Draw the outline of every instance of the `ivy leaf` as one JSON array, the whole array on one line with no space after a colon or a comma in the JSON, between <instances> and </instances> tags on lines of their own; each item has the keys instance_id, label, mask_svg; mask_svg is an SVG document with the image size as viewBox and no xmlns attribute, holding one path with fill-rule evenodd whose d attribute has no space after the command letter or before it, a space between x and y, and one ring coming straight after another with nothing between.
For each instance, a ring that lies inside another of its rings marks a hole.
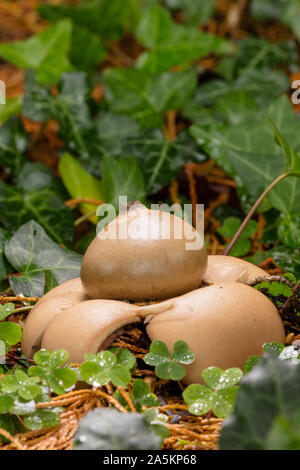
<instances>
[{"instance_id":1,"label":"ivy leaf","mask_svg":"<svg viewBox=\"0 0 300 470\"><path fill-rule=\"evenodd\" d=\"M20 327L16 324L12 322L6 322L8 321L0 323L0 340L4 341L10 345L11 346L17 344L21 339L22 335L22 331Z\"/></svg>"},{"instance_id":2,"label":"ivy leaf","mask_svg":"<svg viewBox=\"0 0 300 470\"><path fill-rule=\"evenodd\" d=\"M6 242L11 236L11 234L2 228L0 226L0 281L4 279L7 275L8 273L12 271L12 268L8 262L5 256L4 251L4 247Z\"/></svg>"},{"instance_id":3,"label":"ivy leaf","mask_svg":"<svg viewBox=\"0 0 300 470\"><path fill-rule=\"evenodd\" d=\"M244 378L241 383L239 391L237 395L236 404L234 411L230 418L224 422L219 443L221 450L229 449L232 450L260 450L267 449L270 444L268 438L272 430L276 424L279 416L285 418L289 423L293 423L293 417L299 413L300 407L300 397L298 391L298 385L300 378L300 369L298 364L293 364L292 361L282 361L272 355L265 358L248 374Z\"/></svg>"},{"instance_id":4,"label":"ivy leaf","mask_svg":"<svg viewBox=\"0 0 300 470\"><path fill-rule=\"evenodd\" d=\"M105 191L105 199L107 202L118 206L119 200L119 196L127 196L128 201L136 200L145 201L146 192L143 175L135 158L117 158L104 156L101 163L101 170Z\"/></svg>"},{"instance_id":5,"label":"ivy leaf","mask_svg":"<svg viewBox=\"0 0 300 470\"><path fill-rule=\"evenodd\" d=\"M18 188L24 191L37 191L43 189L47 189L51 190L55 192L57 196L61 197L62 199L66 199L67 193L59 177L55 175L53 171L44 164L39 162L26 162L18 174L16 179L16 183Z\"/></svg>"},{"instance_id":6,"label":"ivy leaf","mask_svg":"<svg viewBox=\"0 0 300 470\"><path fill-rule=\"evenodd\" d=\"M286 172L291 175L300 177L300 156L296 153L283 136L279 131L275 124L270 120L272 127L273 127L276 141L283 150L286 162Z\"/></svg>"},{"instance_id":7,"label":"ivy leaf","mask_svg":"<svg viewBox=\"0 0 300 470\"><path fill-rule=\"evenodd\" d=\"M294 274L298 279L300 276L300 249L296 248L292 249L283 245L280 245L275 248L269 251L269 255L273 257L276 263L286 272L290 272Z\"/></svg>"},{"instance_id":8,"label":"ivy leaf","mask_svg":"<svg viewBox=\"0 0 300 470\"><path fill-rule=\"evenodd\" d=\"M121 36L123 29L123 25L127 8L126 3L122 0L115 0L109 3L105 0L94 0L84 2L74 7L66 4L58 5L39 5L38 10L44 18L52 22L66 18L71 19L74 24L96 34L105 39L115 39Z\"/></svg>"},{"instance_id":9,"label":"ivy leaf","mask_svg":"<svg viewBox=\"0 0 300 470\"><path fill-rule=\"evenodd\" d=\"M77 160L70 153L64 153L59 163L59 171L62 177L62 179L70 195L74 198L88 198L103 201L105 196L104 192L103 183L88 173ZM87 214L96 209L96 206L88 203L84 203L79 206L82 213ZM93 223L97 223L97 216L91 216L90 219Z\"/></svg>"},{"instance_id":10,"label":"ivy leaf","mask_svg":"<svg viewBox=\"0 0 300 470\"><path fill-rule=\"evenodd\" d=\"M259 364L262 359L262 356L260 356L254 355L256 356L252 356L247 359L243 367L245 374L247 374L258 364Z\"/></svg>"},{"instance_id":11,"label":"ivy leaf","mask_svg":"<svg viewBox=\"0 0 300 470\"><path fill-rule=\"evenodd\" d=\"M6 60L23 69L32 69L36 70L38 79L40 83L55 83L62 73L71 69L67 56L70 45L72 26L71 22L67 19L63 19L40 33L25 40L8 43L4 43L0 44L0 55Z\"/></svg>"},{"instance_id":12,"label":"ivy leaf","mask_svg":"<svg viewBox=\"0 0 300 470\"><path fill-rule=\"evenodd\" d=\"M51 240L46 234L43 228L33 220L25 224L18 229L10 240L5 243L5 254L8 260L17 271L23 274L19 277L11 276L9 280L12 290L16 293L21 293L28 296L42 296L44 291L44 269L49 270L53 275L59 284L79 276L82 256L78 254L61 247Z\"/></svg>"},{"instance_id":13,"label":"ivy leaf","mask_svg":"<svg viewBox=\"0 0 300 470\"><path fill-rule=\"evenodd\" d=\"M120 156L127 156L122 154L123 152L123 148L122 144L124 139L137 136L140 130L140 127L137 122L127 116L112 113L108 111L102 111L100 117L96 120L97 136L99 139L99 150L101 144L101 149L104 155L105 154Z\"/></svg>"},{"instance_id":14,"label":"ivy leaf","mask_svg":"<svg viewBox=\"0 0 300 470\"><path fill-rule=\"evenodd\" d=\"M20 111L22 106L22 97L20 96L18 97L6 98L6 102L7 103L3 104L0 103L0 123L3 124L13 115L17 115Z\"/></svg>"},{"instance_id":15,"label":"ivy leaf","mask_svg":"<svg viewBox=\"0 0 300 470\"><path fill-rule=\"evenodd\" d=\"M167 71L172 67L191 63L193 60L202 58L214 52L219 52L222 50L229 50L229 42L217 37L200 31L196 28L176 24L172 19L168 11L159 6L152 6L143 16L138 26L136 33L137 39L145 46L151 49L149 52L145 52L139 56L136 64L138 68L151 73L158 73Z\"/></svg>"},{"instance_id":16,"label":"ivy leaf","mask_svg":"<svg viewBox=\"0 0 300 470\"><path fill-rule=\"evenodd\" d=\"M79 427L75 435L74 441L76 450L148 450L159 449L161 439L151 430L142 416L138 413L121 413L112 409L97 409L88 413L84 418L80 420Z\"/></svg>"},{"instance_id":17,"label":"ivy leaf","mask_svg":"<svg viewBox=\"0 0 300 470\"><path fill-rule=\"evenodd\" d=\"M252 236L257 232L258 226L256 221L250 220L245 229L242 233L239 239L231 251L230 254L237 257L246 255L249 251L251 247L251 243L248 239ZM241 224L241 220L236 217L227 217L222 226L216 230L226 239L232 239Z\"/></svg>"},{"instance_id":18,"label":"ivy leaf","mask_svg":"<svg viewBox=\"0 0 300 470\"><path fill-rule=\"evenodd\" d=\"M191 98L196 86L196 73L192 70L187 70L183 72L173 73L166 72L158 75L151 75L143 71L129 68L114 68L105 71L104 77L107 88L106 98L111 111L121 114L125 114L137 121L143 127L153 127L160 126L163 121L164 113L171 109L179 110L184 107L187 100Z\"/></svg>"},{"instance_id":19,"label":"ivy leaf","mask_svg":"<svg viewBox=\"0 0 300 470\"><path fill-rule=\"evenodd\" d=\"M273 138L271 127L266 119L262 121L258 123L252 122L233 126L223 127L218 129L214 128L207 132L199 127L193 126L191 132L200 145L204 145L213 159L217 160L221 165L225 166L237 181L244 186L253 197L257 198L267 186L278 176L284 172L284 161L279 148ZM295 150L300 149L299 128L299 122L287 98L283 96L274 102L266 113L275 123L288 141L293 143ZM297 202L300 194L300 186L296 177L289 177L274 187L268 196L272 206L286 214L299 213L299 206Z\"/></svg>"},{"instance_id":20,"label":"ivy leaf","mask_svg":"<svg viewBox=\"0 0 300 470\"><path fill-rule=\"evenodd\" d=\"M129 138L123 141L122 149L120 155L135 157L137 158L145 178L147 194L155 194L163 187L169 184L178 174L187 162L201 162L206 160L206 156L200 151L198 145L184 132L180 133L175 141L167 141L159 130L148 130L135 136Z\"/></svg>"},{"instance_id":21,"label":"ivy leaf","mask_svg":"<svg viewBox=\"0 0 300 470\"><path fill-rule=\"evenodd\" d=\"M31 414L24 417L24 423L27 428L32 431L35 431L43 429L50 428L60 425L60 418L59 414L51 410L40 409Z\"/></svg>"},{"instance_id":22,"label":"ivy leaf","mask_svg":"<svg viewBox=\"0 0 300 470\"><path fill-rule=\"evenodd\" d=\"M0 218L6 229L13 231L32 219L37 221L56 242L72 246L74 233L73 219L70 211L66 206L63 200L52 190L47 188L33 191L25 191L12 186L0 181Z\"/></svg>"},{"instance_id":23,"label":"ivy leaf","mask_svg":"<svg viewBox=\"0 0 300 470\"><path fill-rule=\"evenodd\" d=\"M5 168L9 175L13 177L17 176L22 166L26 161L23 155L29 142L29 137L25 130L21 121L18 117L12 116L5 124L0 127L0 162Z\"/></svg>"},{"instance_id":24,"label":"ivy leaf","mask_svg":"<svg viewBox=\"0 0 300 470\"><path fill-rule=\"evenodd\" d=\"M212 16L214 12L215 2L214 0L208 0L196 2L192 0L166 0L166 3L169 8L182 10L186 23L191 24L199 25L206 24Z\"/></svg>"},{"instance_id":25,"label":"ivy leaf","mask_svg":"<svg viewBox=\"0 0 300 470\"><path fill-rule=\"evenodd\" d=\"M294 248L297 249L300 245L300 215L289 215L284 217L280 217L279 221L278 230L278 235L283 244L290 248Z\"/></svg>"},{"instance_id":26,"label":"ivy leaf","mask_svg":"<svg viewBox=\"0 0 300 470\"><path fill-rule=\"evenodd\" d=\"M58 286L58 283L55 278L51 271L47 270L44 270L44 277L45 281L44 288L44 295L52 289Z\"/></svg>"},{"instance_id":27,"label":"ivy leaf","mask_svg":"<svg viewBox=\"0 0 300 470\"><path fill-rule=\"evenodd\" d=\"M75 26L73 28L71 45L70 52L70 59L72 63L76 69L85 71L89 73L104 60L106 53L106 49L104 45L102 40L97 35L85 28ZM82 50L86 51L82 54Z\"/></svg>"}]
</instances>

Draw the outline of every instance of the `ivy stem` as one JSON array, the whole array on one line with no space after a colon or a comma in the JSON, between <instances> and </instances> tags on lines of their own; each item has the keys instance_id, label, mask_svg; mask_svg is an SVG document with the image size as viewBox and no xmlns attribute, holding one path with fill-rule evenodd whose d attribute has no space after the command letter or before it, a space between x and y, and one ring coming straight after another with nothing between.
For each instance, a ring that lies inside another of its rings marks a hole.
<instances>
[{"instance_id":1,"label":"ivy stem","mask_svg":"<svg viewBox=\"0 0 300 470\"><path fill-rule=\"evenodd\" d=\"M13 314L29 310L30 310L35 306L23 306L25 307L18 308L14 310L13 310L12 314Z\"/></svg>"},{"instance_id":2,"label":"ivy stem","mask_svg":"<svg viewBox=\"0 0 300 470\"><path fill-rule=\"evenodd\" d=\"M254 204L245 218L242 223L238 230L229 244L226 248L223 253L223 255L228 255L238 239L257 209L260 205L264 199L275 185L284 179L288 176L289 176L289 173L284 173L280 175L264 190L264 191Z\"/></svg>"},{"instance_id":3,"label":"ivy stem","mask_svg":"<svg viewBox=\"0 0 300 470\"><path fill-rule=\"evenodd\" d=\"M92 211L83 215L77 219L75 220L74 225L74 226L78 226L79 225L90 218L90 217L95 215L96 213L96 211Z\"/></svg>"}]
</instances>

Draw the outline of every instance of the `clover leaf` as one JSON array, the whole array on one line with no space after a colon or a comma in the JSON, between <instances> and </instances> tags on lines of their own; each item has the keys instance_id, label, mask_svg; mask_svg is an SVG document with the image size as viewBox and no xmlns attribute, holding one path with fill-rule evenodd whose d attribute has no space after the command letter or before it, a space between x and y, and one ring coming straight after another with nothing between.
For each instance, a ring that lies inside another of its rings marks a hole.
<instances>
[{"instance_id":1,"label":"clover leaf","mask_svg":"<svg viewBox=\"0 0 300 470\"><path fill-rule=\"evenodd\" d=\"M220 368L216 367L209 367L202 372L202 375L205 385L193 384L187 387L183 393L183 397L186 404L188 405L190 413L199 416L208 413L211 409L216 417L223 418L228 417L234 407L236 394L238 390L238 386L235 385L241 380L243 373L240 368L231 368L224 371Z\"/></svg>"},{"instance_id":2,"label":"clover leaf","mask_svg":"<svg viewBox=\"0 0 300 470\"><path fill-rule=\"evenodd\" d=\"M69 368L65 367L60 367L68 360L69 354L64 350L57 350L52 352L43 349L34 354L34 360L37 365L29 367L28 374L31 376L40 378L43 382L49 386L52 391L59 395L63 394L74 386L77 380L77 376L75 372Z\"/></svg>"},{"instance_id":3,"label":"clover leaf","mask_svg":"<svg viewBox=\"0 0 300 470\"><path fill-rule=\"evenodd\" d=\"M145 363L152 366L155 366L155 372L158 378L169 380L181 380L186 374L185 368L181 364L187 365L192 363L195 360L195 356L184 341L179 340L174 343L173 348L173 355L171 356L167 347L163 341L157 340L151 344L149 353L144 358Z\"/></svg>"},{"instance_id":4,"label":"clover leaf","mask_svg":"<svg viewBox=\"0 0 300 470\"><path fill-rule=\"evenodd\" d=\"M131 380L131 375L130 370L135 367L136 362L134 356L127 350L122 350L115 354L110 351L102 351L95 355L90 353L86 354L85 357L86 361L80 366L80 374L83 380L92 385L97 386L105 385L111 381L115 386L127 387Z\"/></svg>"}]
</instances>

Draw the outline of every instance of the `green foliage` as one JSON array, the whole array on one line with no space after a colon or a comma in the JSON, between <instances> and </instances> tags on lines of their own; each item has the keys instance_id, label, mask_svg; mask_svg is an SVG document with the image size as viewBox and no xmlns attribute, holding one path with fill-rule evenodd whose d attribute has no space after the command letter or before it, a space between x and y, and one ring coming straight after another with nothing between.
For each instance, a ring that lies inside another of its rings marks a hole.
<instances>
[{"instance_id":1,"label":"green foliage","mask_svg":"<svg viewBox=\"0 0 300 470\"><path fill-rule=\"evenodd\" d=\"M51 240L40 225L34 221L30 221L25 224L16 231L12 238L7 241L4 248L6 258L16 270L23 274L17 277L11 276L9 280L11 288L14 292L30 296L43 296L45 279L44 278L44 271L50 271L59 284L68 280L79 276L81 261L81 256L62 247Z\"/></svg>"},{"instance_id":2,"label":"green foliage","mask_svg":"<svg viewBox=\"0 0 300 470\"><path fill-rule=\"evenodd\" d=\"M16 177L25 161L23 154L29 142L29 138L23 127L21 120L17 117L13 116L2 126L0 128L0 162L5 168L9 175Z\"/></svg>"},{"instance_id":3,"label":"green foliage","mask_svg":"<svg viewBox=\"0 0 300 470\"><path fill-rule=\"evenodd\" d=\"M68 368L62 368L61 366L67 361L69 354L64 350L57 350L53 352L42 349L34 355L35 366L29 367L28 372L29 376L40 379L48 385L52 391L59 395L63 394L74 386L77 380L77 376L75 372Z\"/></svg>"},{"instance_id":4,"label":"green foliage","mask_svg":"<svg viewBox=\"0 0 300 470\"><path fill-rule=\"evenodd\" d=\"M72 198L89 198L97 200L104 200L105 193L102 182L91 175L86 171L78 161L78 160L68 153L65 153L60 160L59 165L59 171L62 177L63 182ZM96 206L88 203L84 203L79 206L82 213L88 214L94 210L96 210ZM97 219L94 215L89 218L93 223L97 223Z\"/></svg>"},{"instance_id":5,"label":"green foliage","mask_svg":"<svg viewBox=\"0 0 300 470\"><path fill-rule=\"evenodd\" d=\"M299 449L300 440L299 419L300 406L298 386L300 378L300 366L290 361L282 361L272 354L262 360L242 381L237 395L235 409L229 419L224 422L219 443L221 449L244 450L263 450L274 449L278 450Z\"/></svg>"},{"instance_id":6,"label":"green foliage","mask_svg":"<svg viewBox=\"0 0 300 470\"><path fill-rule=\"evenodd\" d=\"M168 110L173 109L178 110L183 108L187 100L191 98L196 86L196 74L194 70L189 69L182 72L174 73L169 72L153 75L141 70L126 68L113 68L105 71L104 77L107 88L107 93L106 97L110 110L114 112L127 115L134 119L143 127L157 127L162 124L164 115Z\"/></svg>"},{"instance_id":7,"label":"green foliage","mask_svg":"<svg viewBox=\"0 0 300 470\"><path fill-rule=\"evenodd\" d=\"M152 6L143 16L137 28L136 37L142 45L150 49L149 51L141 54L138 59L136 64L137 68L150 73L159 73L167 71L173 66L186 65L197 59L202 58L214 52L218 53L229 49L229 44L224 40L218 37L201 32L196 28L179 25L173 21L168 11L159 6Z\"/></svg>"},{"instance_id":8,"label":"green foliage","mask_svg":"<svg viewBox=\"0 0 300 470\"><path fill-rule=\"evenodd\" d=\"M248 223L246 228L242 233L239 239L232 249L229 255L239 257L246 255L249 251L251 247L251 243L249 239L252 236L257 232L257 223L253 220ZM216 230L226 239L232 239L241 224L240 219L234 217L230 217L224 220L223 226ZM225 246L229 245L227 243Z\"/></svg>"},{"instance_id":9,"label":"green foliage","mask_svg":"<svg viewBox=\"0 0 300 470\"><path fill-rule=\"evenodd\" d=\"M95 355L90 353L85 355L85 362L80 367L80 375L84 381L94 386L100 386L105 385L111 381L116 387L120 386L126 389L131 380L131 375L130 371L135 365L135 357L128 351L125 353L120 351L117 355L109 351L102 351Z\"/></svg>"},{"instance_id":10,"label":"green foliage","mask_svg":"<svg viewBox=\"0 0 300 470\"><path fill-rule=\"evenodd\" d=\"M264 354L268 354L277 357L281 360L291 360L295 364L300 364L300 354L297 345L293 345L284 347L284 345L280 343L276 342L270 343L265 343L262 348ZM244 372L249 373L255 366L263 361L263 356L252 356L247 359L244 365Z\"/></svg>"},{"instance_id":11,"label":"green foliage","mask_svg":"<svg viewBox=\"0 0 300 470\"><path fill-rule=\"evenodd\" d=\"M18 114L21 109L22 105L22 97L14 97L12 98L6 98L6 102L7 103L3 104L0 103L0 124L4 124L12 115L14 115Z\"/></svg>"},{"instance_id":12,"label":"green foliage","mask_svg":"<svg viewBox=\"0 0 300 470\"><path fill-rule=\"evenodd\" d=\"M51 26L42 32L25 40L21 41L0 44L0 56L4 59L23 69L31 69L36 70L39 82L44 84L55 83L62 73L71 69L67 56L70 44L72 25L68 19L64 19L59 22Z\"/></svg>"},{"instance_id":13,"label":"green foliage","mask_svg":"<svg viewBox=\"0 0 300 470\"><path fill-rule=\"evenodd\" d=\"M185 368L181 364L187 365L192 363L195 359L195 356L184 341L179 340L174 343L172 356L171 356L167 347L163 341L158 340L151 342L150 351L144 358L145 363L152 366L155 366L155 372L158 378L169 380L181 380L186 374Z\"/></svg>"},{"instance_id":14,"label":"green foliage","mask_svg":"<svg viewBox=\"0 0 300 470\"><path fill-rule=\"evenodd\" d=\"M160 445L160 437L152 431L144 418L139 413L121 413L116 410L110 409L97 409L88 413L85 417L80 420L79 426L74 439L75 450L152 450L159 449Z\"/></svg>"},{"instance_id":15,"label":"green foliage","mask_svg":"<svg viewBox=\"0 0 300 470\"><path fill-rule=\"evenodd\" d=\"M206 385L194 384L188 386L183 393L184 402L189 406L190 413L198 416L200 415L204 415L212 409L214 415L220 418L226 418L231 413L235 403L235 398L238 391L238 386L235 385L241 380L243 373L239 368L232 368L225 371L217 367L209 367L202 372L202 377Z\"/></svg>"}]
</instances>

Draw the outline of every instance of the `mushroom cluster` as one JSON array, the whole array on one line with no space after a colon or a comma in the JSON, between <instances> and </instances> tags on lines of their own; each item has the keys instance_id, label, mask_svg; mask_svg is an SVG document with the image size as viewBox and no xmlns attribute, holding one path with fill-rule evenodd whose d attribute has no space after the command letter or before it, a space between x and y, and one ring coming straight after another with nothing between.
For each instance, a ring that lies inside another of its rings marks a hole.
<instances>
[{"instance_id":1,"label":"mushroom cluster","mask_svg":"<svg viewBox=\"0 0 300 470\"><path fill-rule=\"evenodd\" d=\"M197 249L187 251L186 244L197 240L201 236L189 223L178 217L162 211L150 210L138 202L130 207L125 214L121 214L100 231L87 250L82 263L81 278L70 280L56 287L43 296L31 311L25 323L22 344L23 354L30 358L41 348L53 350L62 348L68 350L71 361L82 362L86 353L95 353L109 347L125 326L143 322L147 325L146 330L151 341L162 340L171 349L174 342L180 339L186 341L197 357L195 362L187 367L184 383L202 383L202 369L211 366L217 366L222 368L241 367L250 355L260 354L262 344L266 342L284 342L284 328L276 308L267 297L249 285L257 278L268 275L265 271L245 261L229 256L208 256L203 242L197 245ZM156 301L145 305L137 305L138 302Z\"/></svg>"}]
</instances>

